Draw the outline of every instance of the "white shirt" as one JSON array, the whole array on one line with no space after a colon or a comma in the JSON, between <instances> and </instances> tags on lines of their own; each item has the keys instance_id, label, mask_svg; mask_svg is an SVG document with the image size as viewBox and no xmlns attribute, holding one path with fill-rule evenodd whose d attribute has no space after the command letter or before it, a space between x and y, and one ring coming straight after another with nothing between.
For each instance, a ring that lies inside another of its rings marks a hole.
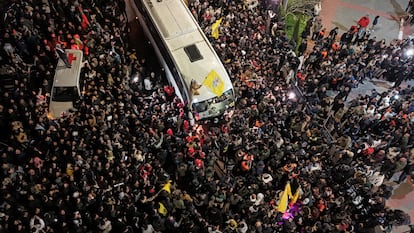
<instances>
[{"instance_id":1,"label":"white shirt","mask_svg":"<svg viewBox=\"0 0 414 233\"><path fill-rule=\"evenodd\" d=\"M146 228L144 229L145 228L141 228L142 232L143 233L151 233L155 232L155 230L151 224L148 224Z\"/></svg>"},{"instance_id":2,"label":"white shirt","mask_svg":"<svg viewBox=\"0 0 414 233\"><path fill-rule=\"evenodd\" d=\"M382 185L384 179L384 175L380 174L380 172L376 172L368 179L370 183L374 186L378 187Z\"/></svg>"},{"instance_id":3,"label":"white shirt","mask_svg":"<svg viewBox=\"0 0 414 233\"><path fill-rule=\"evenodd\" d=\"M144 79L144 84L145 90L149 91L152 90L152 84L149 78L150 77L148 77Z\"/></svg>"}]
</instances>

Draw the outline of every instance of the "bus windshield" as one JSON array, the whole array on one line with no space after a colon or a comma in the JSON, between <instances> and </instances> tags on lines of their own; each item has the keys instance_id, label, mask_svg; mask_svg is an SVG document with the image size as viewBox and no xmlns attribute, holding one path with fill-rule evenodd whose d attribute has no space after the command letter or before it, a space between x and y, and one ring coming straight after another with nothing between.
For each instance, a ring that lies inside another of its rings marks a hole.
<instances>
[{"instance_id":1,"label":"bus windshield","mask_svg":"<svg viewBox=\"0 0 414 233\"><path fill-rule=\"evenodd\" d=\"M207 111L208 107L209 107L209 103L207 103L211 100L205 100L207 101L193 103L193 110L196 112L202 112Z\"/></svg>"},{"instance_id":2,"label":"bus windshield","mask_svg":"<svg viewBox=\"0 0 414 233\"><path fill-rule=\"evenodd\" d=\"M75 87L54 87L53 92L53 97L52 101L61 102L63 102L72 101L78 97L77 94L77 88Z\"/></svg>"},{"instance_id":3,"label":"bus windshield","mask_svg":"<svg viewBox=\"0 0 414 233\"><path fill-rule=\"evenodd\" d=\"M214 104L219 104L223 102L224 102L224 105L229 105L226 107L232 107L233 104L234 106L234 102L233 89L229 89L228 91L224 92L221 96L217 97L207 100L200 102L194 102L192 106L193 106L193 110L198 113L201 113L206 111ZM224 111L225 109L226 108L221 109Z\"/></svg>"}]
</instances>

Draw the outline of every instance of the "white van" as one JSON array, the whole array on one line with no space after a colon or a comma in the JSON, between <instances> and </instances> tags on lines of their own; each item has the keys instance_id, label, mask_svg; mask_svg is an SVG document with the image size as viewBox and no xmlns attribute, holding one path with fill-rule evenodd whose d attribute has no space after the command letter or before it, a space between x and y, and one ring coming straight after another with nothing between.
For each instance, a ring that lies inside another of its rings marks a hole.
<instances>
[{"instance_id":1,"label":"white van","mask_svg":"<svg viewBox=\"0 0 414 233\"><path fill-rule=\"evenodd\" d=\"M65 50L70 67L70 69L61 58L59 58L55 73L54 79L52 87L51 96L49 106L49 117L53 119L58 118L67 114L70 109L75 110L74 104L79 101L81 94L80 79L81 69L83 66L82 58L83 60L83 52L80 50L65 49Z\"/></svg>"}]
</instances>

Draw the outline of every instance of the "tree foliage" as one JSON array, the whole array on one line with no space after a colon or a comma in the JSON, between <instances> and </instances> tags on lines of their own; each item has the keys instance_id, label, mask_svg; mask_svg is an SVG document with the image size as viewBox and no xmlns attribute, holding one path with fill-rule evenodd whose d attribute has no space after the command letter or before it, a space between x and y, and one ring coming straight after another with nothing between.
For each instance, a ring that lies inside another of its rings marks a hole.
<instances>
[{"instance_id":1,"label":"tree foliage","mask_svg":"<svg viewBox=\"0 0 414 233\"><path fill-rule=\"evenodd\" d=\"M286 21L286 26L285 24L287 34L289 38L295 41L298 46L301 41L300 35L304 28L303 22L305 22L313 16L314 9L315 5L320 3L320 0L283 0L287 2L286 10L284 7L280 7L281 12L280 12L283 17Z\"/></svg>"},{"instance_id":2,"label":"tree foliage","mask_svg":"<svg viewBox=\"0 0 414 233\"><path fill-rule=\"evenodd\" d=\"M312 16L313 10L314 12L314 7L315 5L320 3L320 0L286 0L284 1L288 1L288 3L286 9L280 9L282 10L281 14L285 17L288 15L293 15L296 19L296 16L301 15L303 15Z\"/></svg>"}]
</instances>

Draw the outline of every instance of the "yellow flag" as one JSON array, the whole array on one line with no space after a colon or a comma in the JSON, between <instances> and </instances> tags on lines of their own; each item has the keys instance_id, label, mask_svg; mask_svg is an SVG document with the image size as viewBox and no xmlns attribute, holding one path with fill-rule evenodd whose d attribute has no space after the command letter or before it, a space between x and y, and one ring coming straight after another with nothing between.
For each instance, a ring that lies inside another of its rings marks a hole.
<instances>
[{"instance_id":1,"label":"yellow flag","mask_svg":"<svg viewBox=\"0 0 414 233\"><path fill-rule=\"evenodd\" d=\"M295 204L297 201L299 197L300 189L300 187L298 187L295 193L290 201L289 205L291 206Z\"/></svg>"},{"instance_id":2,"label":"yellow flag","mask_svg":"<svg viewBox=\"0 0 414 233\"><path fill-rule=\"evenodd\" d=\"M277 210L282 213L285 213L287 209L288 205L289 198L292 197L290 183L287 183L285 187L284 191L277 207Z\"/></svg>"},{"instance_id":3,"label":"yellow flag","mask_svg":"<svg viewBox=\"0 0 414 233\"><path fill-rule=\"evenodd\" d=\"M159 204L158 213L159 213L164 216L166 216L168 212L168 211L165 207L160 201Z\"/></svg>"},{"instance_id":4,"label":"yellow flag","mask_svg":"<svg viewBox=\"0 0 414 233\"><path fill-rule=\"evenodd\" d=\"M215 70L212 70L207 76L203 83L206 86L215 94L218 96L220 96L223 94L225 86L223 81L220 76L219 76Z\"/></svg>"},{"instance_id":5,"label":"yellow flag","mask_svg":"<svg viewBox=\"0 0 414 233\"><path fill-rule=\"evenodd\" d=\"M216 20L211 27L212 31L211 33L213 38L218 39L219 35L219 27L221 23L223 18L219 18L221 19Z\"/></svg>"},{"instance_id":6,"label":"yellow flag","mask_svg":"<svg viewBox=\"0 0 414 233\"><path fill-rule=\"evenodd\" d=\"M171 193L171 182L173 181L169 180L163 187L162 190L167 191L165 192Z\"/></svg>"}]
</instances>

